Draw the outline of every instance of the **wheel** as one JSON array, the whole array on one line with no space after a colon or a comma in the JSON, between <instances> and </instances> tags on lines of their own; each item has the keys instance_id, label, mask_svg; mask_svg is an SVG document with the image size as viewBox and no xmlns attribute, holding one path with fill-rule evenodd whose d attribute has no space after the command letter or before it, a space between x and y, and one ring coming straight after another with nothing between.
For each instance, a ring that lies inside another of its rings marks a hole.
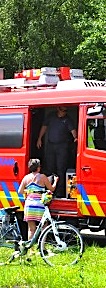
<instances>
[{"instance_id":1,"label":"wheel","mask_svg":"<svg viewBox=\"0 0 106 288\"><path fill-rule=\"evenodd\" d=\"M2 233L2 229L0 226L0 266L3 265L10 263L13 259L12 258L13 253L17 253L18 249L19 249L18 245L18 241L16 241L16 232L14 229L10 234L10 238L9 236L9 232L8 235L5 235L4 233L4 237Z\"/></svg>"},{"instance_id":2,"label":"wheel","mask_svg":"<svg viewBox=\"0 0 106 288\"><path fill-rule=\"evenodd\" d=\"M11 262L10 260L12 255L16 250L16 244L12 242L12 240L6 240L2 238L0 238L0 266L3 265L7 264ZM9 243L7 242L9 241Z\"/></svg>"},{"instance_id":3,"label":"wheel","mask_svg":"<svg viewBox=\"0 0 106 288\"><path fill-rule=\"evenodd\" d=\"M58 235L61 242L59 243L58 244L54 236L54 234L52 229L52 225L51 225L45 229L40 242L40 252L45 262L51 266L56 266L54 265L61 266L72 265L78 262L78 261L81 257L83 252L83 241L81 236L79 232L74 226L64 223L55 223L57 232L56 235Z\"/></svg>"}]
</instances>

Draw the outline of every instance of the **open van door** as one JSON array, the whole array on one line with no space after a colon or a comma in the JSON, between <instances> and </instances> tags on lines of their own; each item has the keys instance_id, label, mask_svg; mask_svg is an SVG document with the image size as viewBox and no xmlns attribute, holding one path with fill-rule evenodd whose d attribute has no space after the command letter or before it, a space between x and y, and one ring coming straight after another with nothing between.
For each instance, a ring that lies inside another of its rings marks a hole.
<instances>
[{"instance_id":1,"label":"open van door","mask_svg":"<svg viewBox=\"0 0 106 288\"><path fill-rule=\"evenodd\" d=\"M91 115L87 112L90 106L85 105L81 105L79 111L79 128L78 151L78 163L77 167L78 183L78 189L79 193L78 198L78 203L80 211L82 215L92 216L105 217L106 215L106 108L102 112L101 110L97 113Z\"/></svg>"},{"instance_id":2,"label":"open van door","mask_svg":"<svg viewBox=\"0 0 106 288\"><path fill-rule=\"evenodd\" d=\"M17 193L20 182L25 174L27 173L27 165L29 157L29 138L28 140L30 120L28 122L28 107L24 107L20 106L22 107L0 108L0 208L12 206L16 205L20 206L20 211L24 210L23 209L24 203L24 196Z\"/></svg>"}]
</instances>

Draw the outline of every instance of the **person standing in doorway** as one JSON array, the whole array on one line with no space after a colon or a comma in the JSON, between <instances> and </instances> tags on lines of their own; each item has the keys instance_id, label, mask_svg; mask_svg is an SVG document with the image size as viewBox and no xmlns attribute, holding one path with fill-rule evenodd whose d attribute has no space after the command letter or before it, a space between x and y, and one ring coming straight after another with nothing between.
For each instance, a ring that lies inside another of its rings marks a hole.
<instances>
[{"instance_id":1,"label":"person standing in doorway","mask_svg":"<svg viewBox=\"0 0 106 288\"><path fill-rule=\"evenodd\" d=\"M75 143L77 140L77 133L75 128L74 127L72 120L68 114L67 113L67 107L63 106L59 106L58 108L57 106L56 112L51 113L44 121L44 122L40 130L39 136L37 142L37 148L40 149L42 145L42 137L47 133L48 135L46 159L47 170L46 171L46 175L49 175L53 173L58 175L59 179L56 190L56 197L60 198L65 197L65 175L67 167L68 160L68 156L69 138L71 132Z\"/></svg>"}]
</instances>

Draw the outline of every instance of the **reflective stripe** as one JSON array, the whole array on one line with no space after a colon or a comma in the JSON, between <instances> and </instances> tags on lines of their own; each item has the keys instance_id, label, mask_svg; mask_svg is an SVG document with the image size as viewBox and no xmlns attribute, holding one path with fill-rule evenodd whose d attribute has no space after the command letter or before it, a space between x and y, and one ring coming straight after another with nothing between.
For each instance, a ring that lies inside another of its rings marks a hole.
<instances>
[{"instance_id":1,"label":"reflective stripe","mask_svg":"<svg viewBox=\"0 0 106 288\"><path fill-rule=\"evenodd\" d=\"M18 191L19 183L17 182L13 182L9 183L4 181L0 181L0 208L4 208L14 206L18 206L20 207L20 211L23 211L24 207L25 200L24 195L20 194L18 194L17 189Z\"/></svg>"},{"instance_id":2,"label":"reflective stripe","mask_svg":"<svg viewBox=\"0 0 106 288\"><path fill-rule=\"evenodd\" d=\"M101 203L103 202L97 199L99 198L95 195L93 195L87 194L87 193L83 185L81 184L77 184L78 193L77 196L77 205L78 209L82 215L85 215L105 217L105 214L104 207L102 207Z\"/></svg>"}]
</instances>

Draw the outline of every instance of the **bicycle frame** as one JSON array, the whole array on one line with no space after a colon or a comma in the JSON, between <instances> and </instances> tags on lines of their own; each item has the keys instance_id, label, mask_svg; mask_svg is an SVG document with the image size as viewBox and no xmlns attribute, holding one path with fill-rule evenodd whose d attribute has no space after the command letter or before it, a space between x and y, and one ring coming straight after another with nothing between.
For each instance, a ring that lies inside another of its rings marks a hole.
<instances>
[{"instance_id":1,"label":"bicycle frame","mask_svg":"<svg viewBox=\"0 0 106 288\"><path fill-rule=\"evenodd\" d=\"M38 242L38 246L39 248L40 239L41 241L42 236L48 227L52 226L54 236L58 245L59 246L63 247L64 246L64 242L60 240L57 229L56 230L56 225L54 224L59 223L63 223L66 221L56 221L53 219L52 219L48 206L45 206L45 210L41 220L37 227L37 228L31 240L25 241L20 241L19 243L20 249L21 247L20 252L21 252L20 255L21 256L26 254L28 249L29 249L35 244ZM42 228L46 222L47 221L51 222L50 223L47 227L42 230ZM27 249L25 254L25 250L23 249ZM38 241L37 240L38 238Z\"/></svg>"}]
</instances>

